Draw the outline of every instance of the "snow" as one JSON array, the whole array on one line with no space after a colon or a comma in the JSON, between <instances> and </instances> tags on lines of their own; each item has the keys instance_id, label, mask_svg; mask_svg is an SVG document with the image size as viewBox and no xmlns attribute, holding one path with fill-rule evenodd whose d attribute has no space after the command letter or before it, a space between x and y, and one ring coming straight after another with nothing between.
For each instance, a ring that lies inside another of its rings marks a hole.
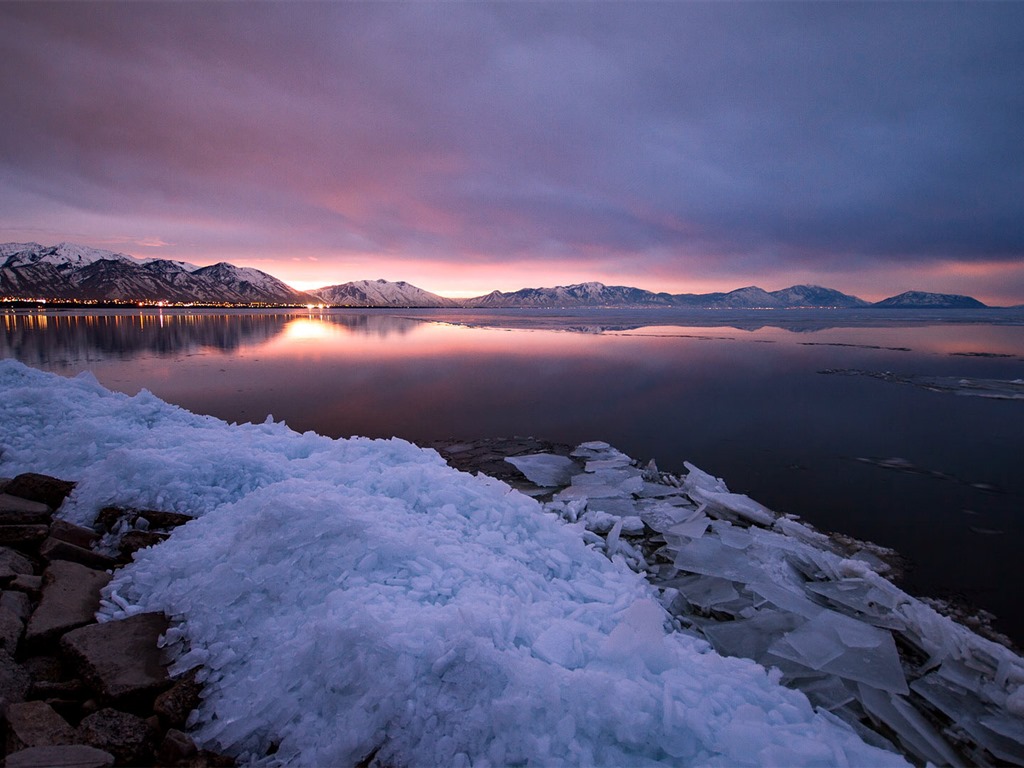
<instances>
[{"instance_id":1,"label":"snow","mask_svg":"<svg viewBox=\"0 0 1024 768\"><path fill-rule=\"evenodd\" d=\"M669 617L644 578L627 567L621 517L606 541L611 558L592 545L583 525L565 522L501 482L449 469L437 454L398 440L333 440L275 423L230 425L168 405L145 391L133 397L106 391L87 373L70 380L0 361L0 474L39 471L79 481L59 515L86 524L105 503L184 511L198 518L118 572L105 594L102 619L110 620L141 611L164 610L175 623L165 640L177 673L201 664L206 696L189 723L198 742L260 765L355 764L375 750L382 764L477 765L904 765L901 757L866 744L854 731L750 660L721 656L693 634L670 630ZM597 467L621 487L623 466ZM596 461L615 458L591 446ZM575 502L559 503L569 515Z\"/></svg>"}]
</instances>

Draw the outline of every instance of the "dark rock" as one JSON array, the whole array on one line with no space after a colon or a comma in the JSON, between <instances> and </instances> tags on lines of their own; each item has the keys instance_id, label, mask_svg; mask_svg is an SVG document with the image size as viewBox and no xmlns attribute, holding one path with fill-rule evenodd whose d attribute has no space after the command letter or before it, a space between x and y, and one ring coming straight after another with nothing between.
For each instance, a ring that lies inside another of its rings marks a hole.
<instances>
[{"instance_id":1,"label":"dark rock","mask_svg":"<svg viewBox=\"0 0 1024 768\"><path fill-rule=\"evenodd\" d=\"M65 499L71 492L75 486L74 482L67 481L41 474L33 473L24 473L13 478L4 491L8 494L43 503L55 510L59 508Z\"/></svg>"},{"instance_id":2,"label":"dark rock","mask_svg":"<svg viewBox=\"0 0 1024 768\"><path fill-rule=\"evenodd\" d=\"M123 556L129 557L138 550L160 543L168 538L168 534L152 531L131 530L124 534L119 543L119 549Z\"/></svg>"},{"instance_id":3,"label":"dark rock","mask_svg":"<svg viewBox=\"0 0 1024 768\"><path fill-rule=\"evenodd\" d=\"M29 619L25 636L26 642L49 642L70 630L92 622L99 607L100 591L111 579L110 574L89 568L81 564L62 560L55 560L47 567L43 577L42 597L39 605Z\"/></svg>"},{"instance_id":4,"label":"dark rock","mask_svg":"<svg viewBox=\"0 0 1024 768\"><path fill-rule=\"evenodd\" d=\"M37 598L41 592L42 586L42 577L31 574L17 574L8 584L8 589L22 592L26 594L31 598Z\"/></svg>"},{"instance_id":5,"label":"dark rock","mask_svg":"<svg viewBox=\"0 0 1024 768\"><path fill-rule=\"evenodd\" d=\"M6 741L6 749L7 753L31 747L61 745L71 744L75 742L75 731L50 705L40 701L28 701L9 705L6 711L7 728Z\"/></svg>"},{"instance_id":6,"label":"dark rock","mask_svg":"<svg viewBox=\"0 0 1024 768\"><path fill-rule=\"evenodd\" d=\"M101 509L97 515L95 524L97 528L108 532L113 531L122 520L130 526L135 526L139 518L144 519L149 527L160 529L169 529L183 525L195 518L191 516L174 512L154 510L142 510L113 506L109 506Z\"/></svg>"},{"instance_id":7,"label":"dark rock","mask_svg":"<svg viewBox=\"0 0 1024 768\"><path fill-rule=\"evenodd\" d=\"M151 762L155 747L157 734L147 721L136 715L110 708L104 708L82 719L76 732L76 736L78 741L108 752L114 756L116 765L128 766L145 764Z\"/></svg>"},{"instance_id":8,"label":"dark rock","mask_svg":"<svg viewBox=\"0 0 1024 768\"><path fill-rule=\"evenodd\" d=\"M170 766L189 765L192 760L198 756L199 750L191 738L186 733L172 728L166 732L157 753L157 764L163 766Z\"/></svg>"},{"instance_id":9,"label":"dark rock","mask_svg":"<svg viewBox=\"0 0 1024 768\"><path fill-rule=\"evenodd\" d=\"M139 516L146 520L151 527L165 529L178 527L196 519L191 516L181 513L153 510L143 510L139 512Z\"/></svg>"},{"instance_id":10,"label":"dark rock","mask_svg":"<svg viewBox=\"0 0 1024 768\"><path fill-rule=\"evenodd\" d=\"M17 524L0 526L0 544L23 549L36 546L48 536L50 526L42 524Z\"/></svg>"},{"instance_id":11,"label":"dark rock","mask_svg":"<svg viewBox=\"0 0 1024 768\"><path fill-rule=\"evenodd\" d=\"M94 525L99 530L110 532L116 528L120 520L126 519L128 524L132 525L138 517L138 512L130 509L114 506L109 506L101 509L97 514Z\"/></svg>"},{"instance_id":12,"label":"dark rock","mask_svg":"<svg viewBox=\"0 0 1024 768\"><path fill-rule=\"evenodd\" d=\"M190 713L200 706L203 686L195 680L199 667L191 670L175 682L172 687L158 696L154 702L153 710L170 728L183 728Z\"/></svg>"},{"instance_id":13,"label":"dark rock","mask_svg":"<svg viewBox=\"0 0 1024 768\"><path fill-rule=\"evenodd\" d=\"M0 547L0 582L5 582L14 578L20 574L35 574L35 567L32 561L24 555L12 549L5 547Z\"/></svg>"},{"instance_id":14,"label":"dark rock","mask_svg":"<svg viewBox=\"0 0 1024 768\"><path fill-rule=\"evenodd\" d=\"M29 674L33 683L46 682L56 682L62 679L62 666L59 659L51 655L35 655L22 659L22 665Z\"/></svg>"},{"instance_id":15,"label":"dark rock","mask_svg":"<svg viewBox=\"0 0 1024 768\"><path fill-rule=\"evenodd\" d=\"M114 764L114 757L107 752L85 745L66 745L62 746L31 747L7 755L4 768L111 768Z\"/></svg>"},{"instance_id":16,"label":"dark rock","mask_svg":"<svg viewBox=\"0 0 1024 768\"><path fill-rule=\"evenodd\" d=\"M63 520L54 520L50 526L50 537L54 538L85 549L91 548L99 538L98 534L93 530L79 526Z\"/></svg>"},{"instance_id":17,"label":"dark rock","mask_svg":"<svg viewBox=\"0 0 1024 768\"><path fill-rule=\"evenodd\" d=\"M56 699L64 701L81 703L92 693L80 679L71 679L69 680L45 681L32 682L28 696L34 699L47 700Z\"/></svg>"},{"instance_id":18,"label":"dark rock","mask_svg":"<svg viewBox=\"0 0 1024 768\"><path fill-rule=\"evenodd\" d=\"M143 613L123 620L85 626L67 633L61 638L60 645L65 658L104 702L120 702L127 707L151 706L153 697L171 685L162 661L157 643L160 635L167 631L168 621L161 613Z\"/></svg>"},{"instance_id":19,"label":"dark rock","mask_svg":"<svg viewBox=\"0 0 1024 768\"><path fill-rule=\"evenodd\" d=\"M48 524L51 520L54 511L45 504L4 493L0 495L0 524L4 525L13 524Z\"/></svg>"},{"instance_id":20,"label":"dark rock","mask_svg":"<svg viewBox=\"0 0 1024 768\"><path fill-rule=\"evenodd\" d=\"M11 610L12 609L0 607L0 647L12 654L16 653L18 645L24 632L25 626L23 619Z\"/></svg>"},{"instance_id":21,"label":"dark rock","mask_svg":"<svg viewBox=\"0 0 1024 768\"><path fill-rule=\"evenodd\" d=\"M23 621L27 621L32 611L32 606L31 601L24 592L9 590L0 592L0 610L9 610L17 616Z\"/></svg>"},{"instance_id":22,"label":"dark rock","mask_svg":"<svg viewBox=\"0 0 1024 768\"><path fill-rule=\"evenodd\" d=\"M47 539L39 546L39 552L42 557L51 562L60 560L75 562L93 569L106 570L114 567L118 564L114 559L106 555L52 537Z\"/></svg>"},{"instance_id":23,"label":"dark rock","mask_svg":"<svg viewBox=\"0 0 1024 768\"><path fill-rule=\"evenodd\" d=\"M14 660L13 656L6 651L0 649L0 712L5 712L8 705L25 701L30 683L30 678L28 672Z\"/></svg>"}]
</instances>

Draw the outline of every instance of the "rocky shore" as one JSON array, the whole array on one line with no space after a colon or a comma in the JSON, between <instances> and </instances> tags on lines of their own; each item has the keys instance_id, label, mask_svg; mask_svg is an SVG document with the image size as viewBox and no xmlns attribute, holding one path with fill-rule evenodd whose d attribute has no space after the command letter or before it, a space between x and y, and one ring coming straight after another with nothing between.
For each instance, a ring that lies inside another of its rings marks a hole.
<instances>
[{"instance_id":1,"label":"rocky shore","mask_svg":"<svg viewBox=\"0 0 1024 768\"><path fill-rule=\"evenodd\" d=\"M111 580L113 571L130 561L133 551L165 539L173 528L191 519L181 514L107 507L97 515L96 531L53 518L55 511L74 487L74 483L38 474L24 474L0 482L0 713L4 735L3 749L7 768L134 766L186 766L193 768L235 765L231 758L198 749L185 732L187 716L199 704L201 688L195 680L195 670L175 680L168 676L158 643L169 623L161 613L142 613L120 621L96 623L102 588ZM117 557L101 553L94 545L119 531Z\"/></svg>"}]
</instances>

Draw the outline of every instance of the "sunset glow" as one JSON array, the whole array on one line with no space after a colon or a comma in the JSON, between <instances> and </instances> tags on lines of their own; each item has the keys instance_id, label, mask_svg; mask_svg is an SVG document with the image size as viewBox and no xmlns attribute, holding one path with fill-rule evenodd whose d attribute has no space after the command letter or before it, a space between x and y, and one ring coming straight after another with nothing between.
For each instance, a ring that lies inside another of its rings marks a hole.
<instances>
[{"instance_id":1,"label":"sunset glow","mask_svg":"<svg viewBox=\"0 0 1024 768\"><path fill-rule=\"evenodd\" d=\"M0 189L0 241L54 243L65 241L147 257L256 267L304 290L363 279L402 280L451 298L591 281L676 293L725 291L752 284L772 291L800 283L821 284L874 301L909 289L969 294L994 305L1024 303L1024 123L1023 4L804 4L603 3L595 4L131 4L2 2L1 11L4 182Z\"/></svg>"}]
</instances>

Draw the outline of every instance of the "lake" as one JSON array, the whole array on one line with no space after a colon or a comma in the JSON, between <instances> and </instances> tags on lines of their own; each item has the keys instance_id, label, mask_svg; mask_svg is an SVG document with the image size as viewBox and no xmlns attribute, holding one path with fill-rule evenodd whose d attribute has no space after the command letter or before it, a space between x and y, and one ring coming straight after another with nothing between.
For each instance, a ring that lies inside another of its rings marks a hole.
<instances>
[{"instance_id":1,"label":"lake","mask_svg":"<svg viewBox=\"0 0 1024 768\"><path fill-rule=\"evenodd\" d=\"M686 312L667 310L520 311L424 310L233 311L165 310L4 312L0 355L67 376L89 369L108 388L133 394L143 388L186 409L232 421L283 420L294 429L337 436L403 437L412 441L526 435L564 443L604 440L633 456L677 473L688 460L777 511L797 514L818 526L895 548L910 561L902 586L914 594L958 600L997 614L996 628L1024 644L1024 618L1015 586L1024 580L1024 471L1024 311L881 311L881 310Z\"/></svg>"}]
</instances>

